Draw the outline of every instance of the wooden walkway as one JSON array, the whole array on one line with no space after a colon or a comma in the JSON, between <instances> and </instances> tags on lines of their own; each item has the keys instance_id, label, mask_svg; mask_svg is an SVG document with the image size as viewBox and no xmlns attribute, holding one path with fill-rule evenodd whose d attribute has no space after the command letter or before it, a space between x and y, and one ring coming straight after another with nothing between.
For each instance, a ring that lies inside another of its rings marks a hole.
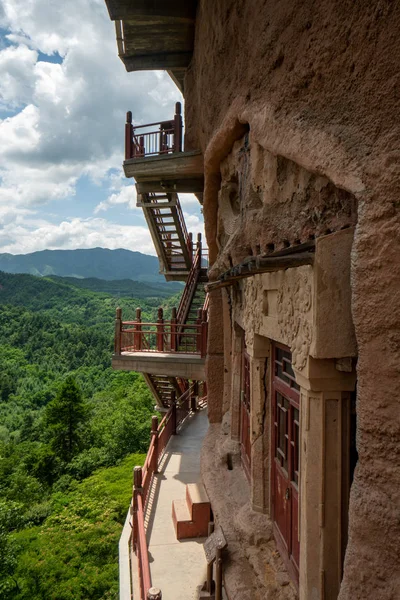
<instances>
[{"instance_id":1,"label":"wooden walkway","mask_svg":"<svg viewBox=\"0 0 400 600\"><path fill-rule=\"evenodd\" d=\"M177 541L172 520L172 501L176 499L185 499L186 483L196 483L200 481L200 454L202 442L208 427L206 408L187 417L176 436L172 437L162 460L160 471L153 479L145 519L150 561L152 584L162 590L163 600L194 600L198 598L198 592L206 579L206 562L203 548L204 538ZM128 522L121 537L120 548L120 600L131 600L129 585L129 563L127 559L129 555L126 546L130 531ZM133 599L140 598L134 578L133 585ZM132 570L135 578L137 571L136 564Z\"/></svg>"}]
</instances>

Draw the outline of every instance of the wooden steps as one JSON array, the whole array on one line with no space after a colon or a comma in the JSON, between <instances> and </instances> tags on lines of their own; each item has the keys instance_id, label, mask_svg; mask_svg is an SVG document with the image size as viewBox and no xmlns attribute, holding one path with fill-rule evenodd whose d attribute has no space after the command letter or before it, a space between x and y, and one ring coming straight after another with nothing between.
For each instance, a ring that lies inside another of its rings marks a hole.
<instances>
[{"instance_id":1,"label":"wooden steps","mask_svg":"<svg viewBox=\"0 0 400 600\"><path fill-rule=\"evenodd\" d=\"M183 217L177 193L145 193L140 195L137 205L142 207L157 253L162 271L166 274L174 274L177 279L185 280L192 265L192 252L190 246L190 240Z\"/></svg>"},{"instance_id":2,"label":"wooden steps","mask_svg":"<svg viewBox=\"0 0 400 600\"><path fill-rule=\"evenodd\" d=\"M211 519L211 506L205 488L201 482L196 484L187 484L186 489L186 495L185 499L174 500L172 504L172 517L176 534L177 540L200 537L207 537L208 533L208 524Z\"/></svg>"},{"instance_id":3,"label":"wooden steps","mask_svg":"<svg viewBox=\"0 0 400 600\"><path fill-rule=\"evenodd\" d=\"M148 373L144 373L145 380L152 393L155 398L156 402L159 407L169 408L171 404L171 392L175 392L177 398L183 393L177 378L164 375L156 375Z\"/></svg>"}]
</instances>

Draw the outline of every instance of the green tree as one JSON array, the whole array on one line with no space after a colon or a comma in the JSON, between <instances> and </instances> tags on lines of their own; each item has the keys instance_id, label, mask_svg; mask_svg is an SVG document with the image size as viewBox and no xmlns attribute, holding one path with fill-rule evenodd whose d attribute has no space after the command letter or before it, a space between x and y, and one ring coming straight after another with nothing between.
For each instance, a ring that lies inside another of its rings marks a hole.
<instances>
[{"instance_id":1,"label":"green tree","mask_svg":"<svg viewBox=\"0 0 400 600\"><path fill-rule=\"evenodd\" d=\"M83 399L82 392L71 375L68 375L55 398L48 404L46 412L46 420L51 442L50 443L52 449L62 460L69 462L83 448L83 426L85 422L87 414L86 408Z\"/></svg>"}]
</instances>

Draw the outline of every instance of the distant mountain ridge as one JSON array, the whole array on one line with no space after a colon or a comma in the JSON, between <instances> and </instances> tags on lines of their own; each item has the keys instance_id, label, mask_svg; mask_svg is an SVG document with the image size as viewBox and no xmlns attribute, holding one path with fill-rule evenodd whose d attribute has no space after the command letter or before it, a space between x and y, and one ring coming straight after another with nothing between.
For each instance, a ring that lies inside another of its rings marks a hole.
<instances>
[{"instance_id":1,"label":"distant mountain ridge","mask_svg":"<svg viewBox=\"0 0 400 600\"><path fill-rule=\"evenodd\" d=\"M38 276L49 276L54 275L64 277L87 278L96 278L106 280L120 280L129 279L141 282L156 283L165 283L165 278L159 274L159 261L156 257L124 249L113 250L102 248L93 248L91 249L61 250L47 250L39 251L28 254L14 255L4 253L0 255L0 270L8 273L17 274L25 273Z\"/></svg>"}]
</instances>

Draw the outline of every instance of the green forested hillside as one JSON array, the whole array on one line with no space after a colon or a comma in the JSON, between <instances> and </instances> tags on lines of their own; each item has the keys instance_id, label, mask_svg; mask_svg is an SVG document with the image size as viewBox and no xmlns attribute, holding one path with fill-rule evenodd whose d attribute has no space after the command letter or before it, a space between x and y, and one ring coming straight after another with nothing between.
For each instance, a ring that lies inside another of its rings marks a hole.
<instances>
[{"instance_id":1,"label":"green forested hillside","mask_svg":"<svg viewBox=\"0 0 400 600\"><path fill-rule=\"evenodd\" d=\"M153 400L141 376L135 373L115 372L110 368L114 314L117 303L122 304L126 317L132 316L137 305L142 304L144 314L150 319L161 300L139 301L125 298L118 300L106 294L98 294L60 283L30 276L1 274L0 281L0 599L96 599L117 597L117 543L131 494L131 470L134 463L124 458L133 453L145 453L148 443ZM114 473L121 473L121 488L115 480Z\"/></svg>"},{"instance_id":2,"label":"green forested hillside","mask_svg":"<svg viewBox=\"0 0 400 600\"><path fill-rule=\"evenodd\" d=\"M184 285L179 282L157 283L146 284L145 282L134 281L130 279L114 280L107 280L95 278L79 278L51 276L49 278L55 282L66 283L75 287L86 289L96 292L103 292L118 297L153 298L151 297L163 298L167 298L182 291Z\"/></svg>"},{"instance_id":3,"label":"green forested hillside","mask_svg":"<svg viewBox=\"0 0 400 600\"><path fill-rule=\"evenodd\" d=\"M40 276L58 275L64 277L75 277L84 278L93 277L108 280L134 279L135 281L165 283L164 277L159 274L159 262L156 257L124 249L90 248L92 249L60 250L47 250L39 251L28 254L13 255L8 253L0 254L0 270L10 273L25 273Z\"/></svg>"}]
</instances>

